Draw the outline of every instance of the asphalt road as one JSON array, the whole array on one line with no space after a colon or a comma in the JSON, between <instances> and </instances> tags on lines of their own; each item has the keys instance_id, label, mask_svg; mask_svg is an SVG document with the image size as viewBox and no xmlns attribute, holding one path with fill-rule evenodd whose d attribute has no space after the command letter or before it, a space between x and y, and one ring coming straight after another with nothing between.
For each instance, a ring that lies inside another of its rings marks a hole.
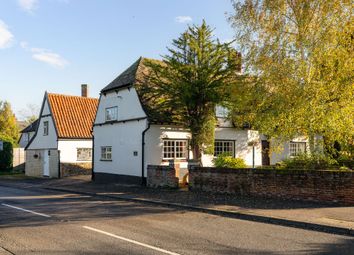
<instances>
[{"instance_id":1,"label":"asphalt road","mask_svg":"<svg viewBox=\"0 0 354 255\"><path fill-rule=\"evenodd\" d=\"M172 255L181 254L311 254L354 254L354 238L266 224L227 218L218 216L133 203L80 195L36 189L24 189L0 186L0 254L85 254L89 255L102 254L168 254Z\"/></svg>"}]
</instances>

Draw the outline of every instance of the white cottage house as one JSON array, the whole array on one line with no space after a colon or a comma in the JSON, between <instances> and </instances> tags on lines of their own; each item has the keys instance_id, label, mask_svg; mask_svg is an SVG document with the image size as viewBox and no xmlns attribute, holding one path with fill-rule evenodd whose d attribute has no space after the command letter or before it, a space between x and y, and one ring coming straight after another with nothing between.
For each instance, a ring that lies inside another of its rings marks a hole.
<instances>
[{"instance_id":1,"label":"white cottage house","mask_svg":"<svg viewBox=\"0 0 354 255\"><path fill-rule=\"evenodd\" d=\"M101 91L97 113L93 129L94 137L94 151L93 176L95 181L102 182L126 182L139 183L144 182L147 172L147 165L166 165L171 158L178 161L181 169L187 169L187 160L193 157L189 147L189 141L191 137L188 128L173 124L167 113L162 113L153 107L153 103L144 92L144 86L140 85L146 83L145 77L148 71L145 58L140 58ZM269 142L256 131L248 129L236 129L226 118L224 109L219 107L216 111L218 122L215 132L215 155L203 155L202 161L204 166L211 166L213 157L225 152L231 153L234 157L243 158L248 166L256 166L273 164L282 159L269 156Z\"/></svg>"},{"instance_id":2,"label":"white cottage house","mask_svg":"<svg viewBox=\"0 0 354 255\"><path fill-rule=\"evenodd\" d=\"M170 159L178 159L181 168L187 168L187 160L193 156L189 149L189 141L191 137L188 128L175 125L166 115L155 110L151 107L153 103L144 96L144 89L142 85L147 69L144 58L141 58L132 65L101 91L99 104L93 130L94 134L94 161L93 168L95 181L108 181L112 182L119 181L139 183L146 177L147 165L152 164L156 165L167 164ZM223 152L230 152L236 157L243 157L249 165L253 165L252 147L248 146L248 142L253 139L259 139L258 133L250 130L238 130L234 128L226 121L220 121L215 134L216 140L215 147L216 155ZM261 145L256 145L255 150L255 165L261 165ZM203 156L203 165L210 165L212 156Z\"/></svg>"},{"instance_id":3,"label":"white cottage house","mask_svg":"<svg viewBox=\"0 0 354 255\"><path fill-rule=\"evenodd\" d=\"M75 167L91 168L92 156L92 127L97 109L98 99L90 98L87 97L87 86L82 86L83 96L73 96L45 93L35 134L26 148L26 175L33 176L60 177L62 169L61 168L66 166Z\"/></svg>"}]
</instances>

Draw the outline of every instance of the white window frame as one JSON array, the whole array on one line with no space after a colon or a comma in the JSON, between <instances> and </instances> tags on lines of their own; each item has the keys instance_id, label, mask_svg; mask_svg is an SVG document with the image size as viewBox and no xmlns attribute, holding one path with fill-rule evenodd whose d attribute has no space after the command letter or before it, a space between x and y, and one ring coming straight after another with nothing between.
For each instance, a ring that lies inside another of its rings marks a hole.
<instances>
[{"instance_id":1,"label":"white window frame","mask_svg":"<svg viewBox=\"0 0 354 255\"><path fill-rule=\"evenodd\" d=\"M307 143L305 142L299 142L291 141L289 144L289 153L290 157L295 157L301 154L306 153L307 149ZM303 146L303 151L302 148L300 146Z\"/></svg>"},{"instance_id":2,"label":"white window frame","mask_svg":"<svg viewBox=\"0 0 354 255\"><path fill-rule=\"evenodd\" d=\"M163 139L163 145L162 156L163 160L168 160L175 159L184 160L188 159L188 155L189 151L188 148L189 146L188 139ZM177 148L179 148L177 144L177 143L181 143L180 142L184 143L184 144L181 151ZM184 156L180 157L176 157L179 155L177 154L184 154ZM168 154L173 154L173 157L167 156L165 155ZM168 150L168 148L172 149L173 150Z\"/></svg>"},{"instance_id":3,"label":"white window frame","mask_svg":"<svg viewBox=\"0 0 354 255\"><path fill-rule=\"evenodd\" d=\"M101 161L112 161L112 146L102 146L101 149Z\"/></svg>"},{"instance_id":4,"label":"white window frame","mask_svg":"<svg viewBox=\"0 0 354 255\"><path fill-rule=\"evenodd\" d=\"M231 157L235 157L235 147L236 141L234 140L229 140L215 139L214 144L214 157L216 157L221 154L228 152L230 152L225 150L226 146L224 145L227 143L231 143L232 147L232 150L230 154ZM221 143L221 145L220 149L217 149L218 143Z\"/></svg>"},{"instance_id":5,"label":"white window frame","mask_svg":"<svg viewBox=\"0 0 354 255\"><path fill-rule=\"evenodd\" d=\"M77 148L77 161L92 161L92 148ZM82 157L82 155L85 155L87 153L86 157ZM87 151L83 153L79 151Z\"/></svg>"},{"instance_id":6,"label":"white window frame","mask_svg":"<svg viewBox=\"0 0 354 255\"><path fill-rule=\"evenodd\" d=\"M118 120L118 107L116 106L112 107L109 107L105 108L105 121L107 122L114 121ZM114 112L111 117L111 114L108 112L111 110L115 110L115 114Z\"/></svg>"},{"instance_id":7,"label":"white window frame","mask_svg":"<svg viewBox=\"0 0 354 255\"><path fill-rule=\"evenodd\" d=\"M44 136L48 136L49 134L49 121L44 121L43 124L43 134Z\"/></svg>"}]
</instances>

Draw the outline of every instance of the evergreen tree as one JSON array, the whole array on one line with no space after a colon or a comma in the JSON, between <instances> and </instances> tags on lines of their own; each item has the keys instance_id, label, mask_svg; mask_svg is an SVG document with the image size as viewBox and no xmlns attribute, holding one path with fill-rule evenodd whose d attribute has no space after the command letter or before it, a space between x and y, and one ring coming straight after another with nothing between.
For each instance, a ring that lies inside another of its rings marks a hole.
<instances>
[{"instance_id":1,"label":"evergreen tree","mask_svg":"<svg viewBox=\"0 0 354 255\"><path fill-rule=\"evenodd\" d=\"M229 93L230 83L234 78L240 65L240 55L227 43L220 43L213 35L213 30L204 22L199 26L194 25L189 27L178 39L173 40L172 48L168 48L169 55L163 56L163 64L151 61L148 65L153 70L149 79L152 85L152 92L157 100L158 107L162 110L167 108L174 116L174 121L190 129L192 135L191 140L191 145L193 153L195 159L200 161L202 153L213 153L214 147L214 131L216 123L215 114L215 106L224 102Z\"/></svg>"}]
</instances>

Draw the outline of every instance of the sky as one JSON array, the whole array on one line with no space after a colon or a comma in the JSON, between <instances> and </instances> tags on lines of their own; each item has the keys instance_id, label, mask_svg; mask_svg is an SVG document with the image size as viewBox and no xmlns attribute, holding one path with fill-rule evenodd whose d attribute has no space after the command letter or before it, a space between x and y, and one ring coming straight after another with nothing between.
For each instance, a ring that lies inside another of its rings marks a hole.
<instances>
[{"instance_id":1,"label":"sky","mask_svg":"<svg viewBox=\"0 0 354 255\"><path fill-rule=\"evenodd\" d=\"M231 0L52 0L0 0L0 100L6 100L10 102L17 117L21 119L21 112L27 108L29 104L40 107L45 91L56 93L72 95L80 95L81 84L88 84L90 97L99 97L99 91L109 83L141 56L160 59L162 55L167 53L166 47L171 45L172 40L176 38L192 24L200 24L204 18L208 24L215 29L215 36L222 41L227 41L233 38L234 32L227 20L227 13L232 12Z\"/></svg>"}]
</instances>

